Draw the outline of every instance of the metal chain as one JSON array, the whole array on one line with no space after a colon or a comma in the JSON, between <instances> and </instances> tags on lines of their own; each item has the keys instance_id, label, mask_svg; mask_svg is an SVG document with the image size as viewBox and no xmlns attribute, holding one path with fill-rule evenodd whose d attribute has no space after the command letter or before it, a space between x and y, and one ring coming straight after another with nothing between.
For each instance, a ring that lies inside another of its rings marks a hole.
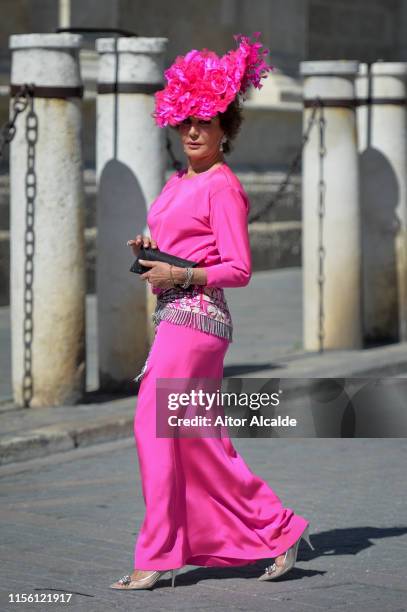
<instances>
[{"instance_id":1,"label":"metal chain","mask_svg":"<svg viewBox=\"0 0 407 612\"><path fill-rule=\"evenodd\" d=\"M258 220L263 215L271 209L281 198L284 194L290 182L291 178L294 173L299 171L300 164L302 159L302 155L304 147L309 139L312 128L316 121L316 117L318 109L321 104L320 98L316 98L311 104L313 109L305 131L303 135L301 144L290 164L289 168L284 179L282 180L276 193L271 200L260 210L249 216L248 222L251 223Z\"/></svg>"},{"instance_id":2,"label":"metal chain","mask_svg":"<svg viewBox=\"0 0 407 612\"><path fill-rule=\"evenodd\" d=\"M322 353L324 349L323 343L325 335L324 332L324 303L323 299L325 278L324 273L324 261L326 253L323 243L323 224L325 213L325 206L326 184L324 176L324 158L326 155L325 132L326 121L324 116L323 101L317 96L311 103L312 112L310 117L299 148L291 163L284 179L280 184L279 188L272 200L261 210L249 217L249 223L255 221L276 204L286 190L291 178L295 171L299 170L304 148L308 141L313 127L316 122L318 114L319 136L319 170L318 193L318 215L319 219L318 228L319 235L318 240L318 283L319 289L318 312L318 330L319 352Z\"/></svg>"},{"instance_id":3,"label":"metal chain","mask_svg":"<svg viewBox=\"0 0 407 612\"><path fill-rule=\"evenodd\" d=\"M15 96L13 102L13 116L0 128L0 159L2 159L6 145L10 143L14 137L16 132L16 126L15 126L18 115L26 109L28 102L30 88L28 85L24 84Z\"/></svg>"},{"instance_id":4,"label":"metal chain","mask_svg":"<svg viewBox=\"0 0 407 612\"><path fill-rule=\"evenodd\" d=\"M325 335L324 332L324 284L325 280L324 271L324 261L326 254L323 242L323 224L325 213L326 182L324 176L324 158L326 154L325 132L326 120L324 116L324 110L322 101L319 101L319 167L318 198L318 263L319 267L318 272L319 300L318 321L319 327L318 331L319 347L319 352L322 353L324 349L323 343Z\"/></svg>"},{"instance_id":5,"label":"metal chain","mask_svg":"<svg viewBox=\"0 0 407 612\"><path fill-rule=\"evenodd\" d=\"M35 245L34 222L35 202L37 191L37 181L35 171L35 148L38 138L38 118L34 110L34 97L30 97L30 106L26 116L27 163L25 182L26 208L26 219L25 238L24 242L25 248L24 281L24 320L23 324L24 344L24 364L23 387L23 397L24 407L29 407L33 396L32 353L33 329L33 306L34 298L33 293L34 259Z\"/></svg>"},{"instance_id":6,"label":"metal chain","mask_svg":"<svg viewBox=\"0 0 407 612\"><path fill-rule=\"evenodd\" d=\"M33 296L32 287L33 281L34 227L34 206L36 193L35 156L35 146L38 136L38 124L37 117L34 111L33 84L23 84L15 95L12 104L13 116L0 128L0 159L3 158L5 148L13 139L16 133L16 123L18 115L25 111L29 103L29 110L26 116L27 168L25 180L26 210L25 253L24 276L24 314L23 329L24 351L23 402L24 407L29 407L33 396L32 357L33 317Z\"/></svg>"}]
</instances>

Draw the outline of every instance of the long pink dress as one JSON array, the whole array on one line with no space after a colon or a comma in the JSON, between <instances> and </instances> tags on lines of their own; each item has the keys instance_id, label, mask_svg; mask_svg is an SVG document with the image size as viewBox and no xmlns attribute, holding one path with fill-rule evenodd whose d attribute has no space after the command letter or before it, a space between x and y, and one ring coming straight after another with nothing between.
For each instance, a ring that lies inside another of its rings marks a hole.
<instances>
[{"instance_id":1,"label":"long pink dress","mask_svg":"<svg viewBox=\"0 0 407 612\"><path fill-rule=\"evenodd\" d=\"M274 558L283 553L298 540L309 522L284 505L268 484L251 471L234 447L229 437L165 438L156 437L156 379L161 378L209 378L222 380L225 354L230 340L191 327L162 320L158 325L145 372L139 388L134 424L134 429L145 507L145 515L135 544L134 567L143 570L168 570L186 565L207 566L235 566L253 563L262 558ZM151 235L161 250L198 262L198 267L207 267L208 287L235 287L247 285L251 276L251 260L247 220L249 201L239 181L229 167L225 164L190 178L184 178L184 172L174 174L151 206L147 219Z\"/></svg>"}]
</instances>

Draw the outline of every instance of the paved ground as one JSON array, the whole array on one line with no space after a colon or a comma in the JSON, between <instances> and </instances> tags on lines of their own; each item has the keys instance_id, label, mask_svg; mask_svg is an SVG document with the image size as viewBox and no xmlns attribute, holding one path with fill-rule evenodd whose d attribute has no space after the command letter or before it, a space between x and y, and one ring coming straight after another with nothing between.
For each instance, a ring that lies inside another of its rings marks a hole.
<instances>
[{"instance_id":1,"label":"paved ground","mask_svg":"<svg viewBox=\"0 0 407 612\"><path fill-rule=\"evenodd\" d=\"M30 411L17 410L5 400L10 397L10 355L9 310L3 307L0 311L1 423L0 450L7 461L0 469L0 611L62 609L91 611L130 610L180 610L305 612L314 610L399 612L407 609L407 578L405 554L407 524L405 475L407 448L406 439L236 439L232 441L253 471L267 480L286 504L310 519L314 552L301 545L297 567L279 582L257 582L256 578L269 560L260 560L256 566L228 569L185 567L178 579L173 593L167 576L152 591L112 592L107 585L132 569L133 545L144 510L134 442L130 435L136 398L130 397L54 409ZM302 352L301 273L299 269L255 273L249 287L226 291L235 324L235 338L225 358L225 376L267 377L350 376L356 372L404 377L407 371L406 344L361 351L333 351L321 355ZM97 389L95 299L88 296L88 390ZM57 593L74 592L71 604L8 604L8 593ZM42 457L24 462L25 455Z\"/></svg>"},{"instance_id":2,"label":"paved ground","mask_svg":"<svg viewBox=\"0 0 407 612\"><path fill-rule=\"evenodd\" d=\"M242 611L305 612L333 610L337 612L398 612L407 609L407 588L405 554L407 542L407 489L405 475L407 447L405 440L358 439L308 440L234 440L234 444L252 470L267 480L286 505L309 519L311 538L316 550L312 551L302 542L296 567L278 582L259 582L255 580L269 560L259 560L256 566L228 569L185 567L177 578L175 591L171 590L169 577L164 577L152 591L117 592L109 589L109 584L132 568L133 545L144 511L134 444L133 439L91 447L0 468L1 522L0 607L1 611L61 609L98 612L115 610L180 611ZM10 592L47 593L74 592L70 605L7 604Z\"/></svg>"}]
</instances>

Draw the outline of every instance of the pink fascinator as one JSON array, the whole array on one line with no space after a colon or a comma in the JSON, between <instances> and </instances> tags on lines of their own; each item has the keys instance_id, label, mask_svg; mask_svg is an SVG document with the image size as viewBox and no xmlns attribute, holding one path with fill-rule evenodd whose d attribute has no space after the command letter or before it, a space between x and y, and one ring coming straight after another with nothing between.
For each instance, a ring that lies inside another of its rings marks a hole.
<instances>
[{"instance_id":1,"label":"pink fascinator","mask_svg":"<svg viewBox=\"0 0 407 612\"><path fill-rule=\"evenodd\" d=\"M259 89L263 86L260 81L275 67L266 63L264 58L269 52L258 40L261 32L254 32L254 43L248 37L238 34L233 36L238 45L237 49L232 50L220 57L214 52L207 49L200 51L193 49L184 56L178 56L173 64L164 72L167 82L166 88L155 93L155 110L153 114L156 124L160 127L177 125L189 116L195 116L201 119L209 119L219 112L224 112L230 103L239 95L243 95L251 85Z\"/></svg>"}]
</instances>

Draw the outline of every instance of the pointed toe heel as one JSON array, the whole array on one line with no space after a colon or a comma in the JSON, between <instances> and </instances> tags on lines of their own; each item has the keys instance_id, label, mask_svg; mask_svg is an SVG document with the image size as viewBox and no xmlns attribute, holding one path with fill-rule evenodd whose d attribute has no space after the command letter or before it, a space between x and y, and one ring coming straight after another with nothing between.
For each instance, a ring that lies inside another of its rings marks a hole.
<instances>
[{"instance_id":1,"label":"pointed toe heel","mask_svg":"<svg viewBox=\"0 0 407 612\"><path fill-rule=\"evenodd\" d=\"M301 539L305 540L312 550L316 550L311 543L309 535L309 527L308 525L296 542L285 552L283 564L279 566L275 563L265 568L264 574L259 577L258 580L263 581L274 580L274 579L284 575L294 567L297 559L298 550Z\"/></svg>"},{"instance_id":2,"label":"pointed toe heel","mask_svg":"<svg viewBox=\"0 0 407 612\"><path fill-rule=\"evenodd\" d=\"M170 571L172 579L171 585L173 589L175 586L175 579L179 568L176 569L152 571L152 573L142 578L132 579L130 575L126 575L119 579L117 582L110 585L110 588L115 589L125 589L129 590L140 589L149 589L153 587L159 579Z\"/></svg>"}]
</instances>

